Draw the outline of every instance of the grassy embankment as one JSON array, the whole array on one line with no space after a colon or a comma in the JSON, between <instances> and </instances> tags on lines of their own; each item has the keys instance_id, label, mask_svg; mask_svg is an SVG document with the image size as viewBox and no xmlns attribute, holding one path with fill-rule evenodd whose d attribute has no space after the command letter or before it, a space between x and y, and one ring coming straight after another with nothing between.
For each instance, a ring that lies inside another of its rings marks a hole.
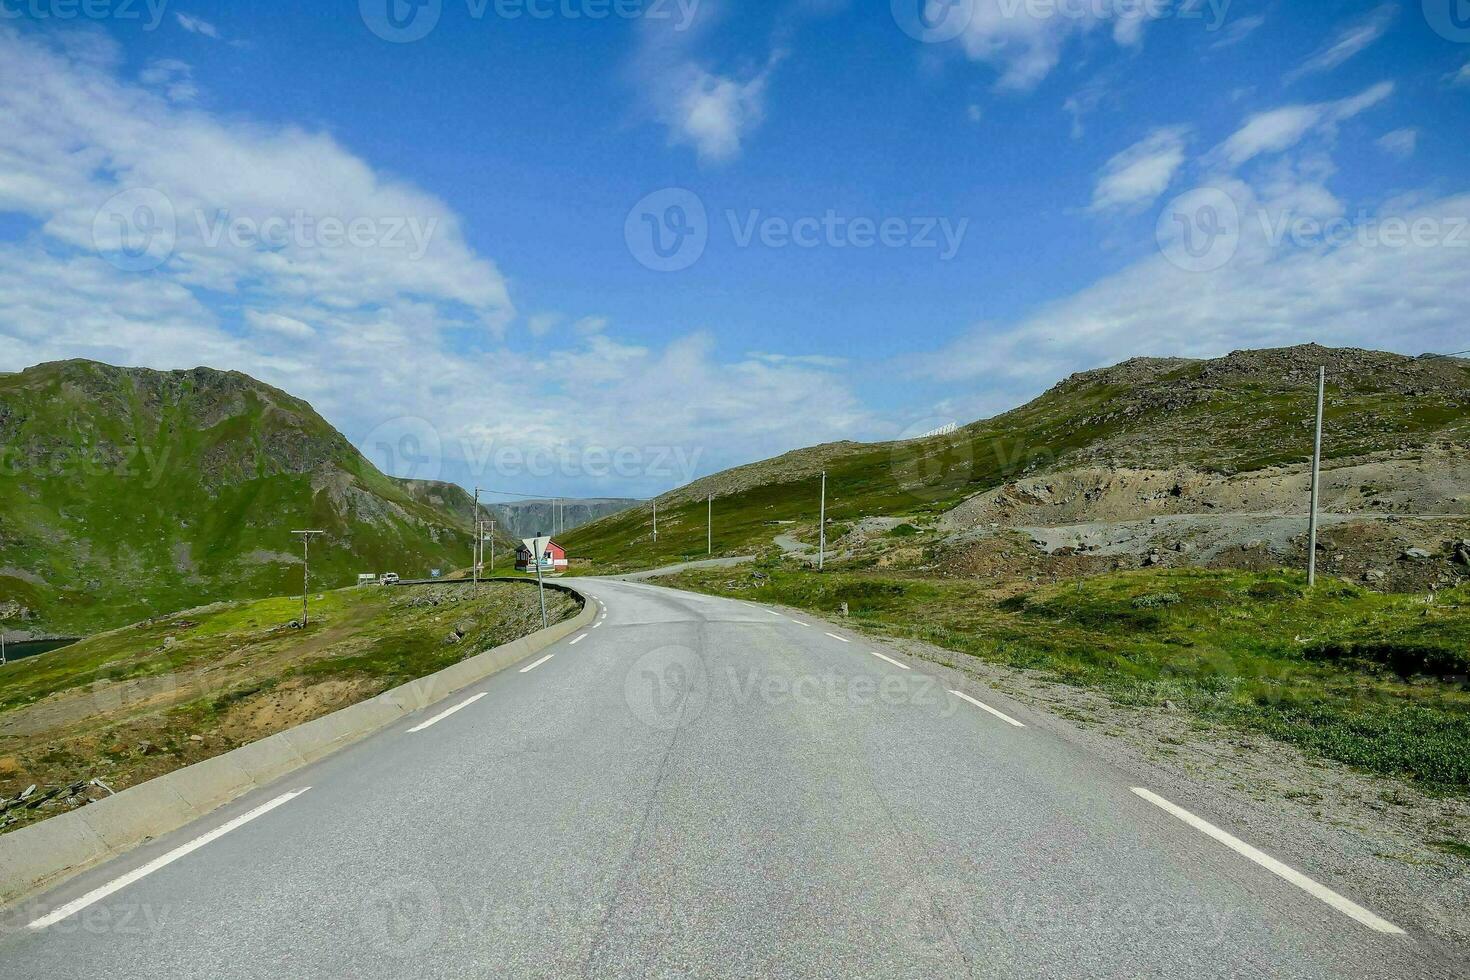
<instances>
[{"instance_id":1,"label":"grassy embankment","mask_svg":"<svg viewBox=\"0 0 1470 980\"><path fill-rule=\"evenodd\" d=\"M1204 723L1252 729L1375 774L1402 778L1438 791L1470 794L1470 586L1439 594L1431 605L1424 596L1383 595L1333 580L1309 592L1302 574L1290 572L1264 574L1195 570L1128 571L1002 598L975 582L844 573L816 574L766 563L757 568L688 572L666 582L682 587L791 606L832 617L846 601L853 626L875 633L917 639L1005 666L1040 671L1066 683L1098 687L1120 704L1163 708L1169 701Z\"/></svg>"},{"instance_id":2,"label":"grassy embankment","mask_svg":"<svg viewBox=\"0 0 1470 980\"><path fill-rule=\"evenodd\" d=\"M883 444L841 444L800 451L702 480L660 499L658 542L652 540L651 507L640 505L561 535L580 571L618 572L707 558L705 494L713 494L713 555L759 554L789 522L816 525L822 469L827 472L827 515L837 523L878 515L922 518L943 513L967 498L1025 475L1080 465L1160 467L1191 466L1204 471L1246 472L1311 459L1310 420L1315 407L1315 384L1259 381L1252 377L1218 382L1186 399L1178 393L1206 383L1211 362L1197 362L1165 370L1145 381L1118 383L1107 377L1069 381L1019 408L948 435ZM1383 375L1362 371L1348 376L1330 375L1325 448L1327 458L1335 459L1470 434L1470 414L1462 403L1464 388L1429 388L1414 398L1386 389ZM1470 366L1444 365L1444 372L1460 372L1470 386ZM1411 379L1418 367L1402 365L1394 369Z\"/></svg>"},{"instance_id":3,"label":"grassy embankment","mask_svg":"<svg viewBox=\"0 0 1470 980\"><path fill-rule=\"evenodd\" d=\"M540 628L537 590L514 583L488 583L476 599L467 586L346 589L313 596L310 626L303 632L283 625L300 615L299 597L221 604L138 623L0 669L0 798L13 798L33 782L41 791L98 777L115 790L213 756L364 699ZM0 819L0 829L11 829L56 812L62 802L32 810L12 809ZM547 592L548 610L554 623L574 613L575 603L562 592Z\"/></svg>"}]
</instances>

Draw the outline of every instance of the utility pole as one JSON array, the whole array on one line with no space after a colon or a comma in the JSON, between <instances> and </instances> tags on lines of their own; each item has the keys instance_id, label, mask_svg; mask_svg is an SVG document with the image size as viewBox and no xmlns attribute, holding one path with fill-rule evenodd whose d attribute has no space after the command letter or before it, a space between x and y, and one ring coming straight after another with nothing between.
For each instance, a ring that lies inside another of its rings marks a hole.
<instances>
[{"instance_id":1,"label":"utility pole","mask_svg":"<svg viewBox=\"0 0 1470 980\"><path fill-rule=\"evenodd\" d=\"M1314 586L1316 579L1316 549L1318 529L1318 512L1320 496L1320 478L1325 396L1325 365L1319 368L1314 448L1311 489L1308 553L1308 587Z\"/></svg>"},{"instance_id":2,"label":"utility pole","mask_svg":"<svg viewBox=\"0 0 1470 980\"><path fill-rule=\"evenodd\" d=\"M474 491L474 511L473 516L476 535L472 550L472 584L474 595L479 596L479 568L483 549L482 534L482 527L479 516L480 512L479 498L482 488L476 487Z\"/></svg>"},{"instance_id":3,"label":"utility pole","mask_svg":"<svg viewBox=\"0 0 1470 980\"><path fill-rule=\"evenodd\" d=\"M301 620L301 627L304 631L308 624L309 563L309 543L312 537L323 535L327 532L320 530L298 530L290 533L301 537L303 545L303 612Z\"/></svg>"},{"instance_id":4,"label":"utility pole","mask_svg":"<svg viewBox=\"0 0 1470 980\"><path fill-rule=\"evenodd\" d=\"M496 528L496 521L492 520L488 522L490 530L490 553L491 557L490 564L490 570L493 575L495 567L495 542L494 535ZM483 543L482 545L482 556L483 554Z\"/></svg>"},{"instance_id":5,"label":"utility pole","mask_svg":"<svg viewBox=\"0 0 1470 980\"><path fill-rule=\"evenodd\" d=\"M656 546L658 532L657 521L657 499L656 497L652 499L653 517L653 541Z\"/></svg>"},{"instance_id":6,"label":"utility pole","mask_svg":"<svg viewBox=\"0 0 1470 980\"><path fill-rule=\"evenodd\" d=\"M712 556L712 495L707 495L707 554Z\"/></svg>"},{"instance_id":7,"label":"utility pole","mask_svg":"<svg viewBox=\"0 0 1470 980\"><path fill-rule=\"evenodd\" d=\"M825 546L825 506L826 474L824 470L821 475L821 501L819 515L819 572L824 569Z\"/></svg>"}]
</instances>

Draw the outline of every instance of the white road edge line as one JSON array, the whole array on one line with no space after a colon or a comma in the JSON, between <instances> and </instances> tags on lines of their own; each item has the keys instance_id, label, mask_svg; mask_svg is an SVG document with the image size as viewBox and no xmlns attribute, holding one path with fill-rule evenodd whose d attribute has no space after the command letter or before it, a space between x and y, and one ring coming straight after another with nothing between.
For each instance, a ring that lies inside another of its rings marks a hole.
<instances>
[{"instance_id":1,"label":"white road edge line","mask_svg":"<svg viewBox=\"0 0 1470 980\"><path fill-rule=\"evenodd\" d=\"M1133 793L1200 831L1369 928L1379 932L1394 935L1405 935L1404 930L1367 910L1321 884L1167 800L1144 788L1131 787Z\"/></svg>"},{"instance_id":2,"label":"white road edge line","mask_svg":"<svg viewBox=\"0 0 1470 980\"><path fill-rule=\"evenodd\" d=\"M789 620L798 626L807 627L811 625L807 623L793 619Z\"/></svg>"},{"instance_id":3,"label":"white road edge line","mask_svg":"<svg viewBox=\"0 0 1470 980\"><path fill-rule=\"evenodd\" d=\"M876 651L869 651L872 655L893 665L901 669L910 670L910 666L888 657L883 654Z\"/></svg>"},{"instance_id":4,"label":"white road edge line","mask_svg":"<svg viewBox=\"0 0 1470 980\"><path fill-rule=\"evenodd\" d=\"M312 787L305 787L284 794L159 857L136 869L29 923L28 928L35 930L43 929L65 919L137 881L301 795Z\"/></svg>"},{"instance_id":5,"label":"white road edge line","mask_svg":"<svg viewBox=\"0 0 1470 980\"><path fill-rule=\"evenodd\" d=\"M1023 723L1001 712L958 690L953 690L949 692L1015 727L1022 728L1026 727Z\"/></svg>"},{"instance_id":6,"label":"white road edge line","mask_svg":"<svg viewBox=\"0 0 1470 980\"><path fill-rule=\"evenodd\" d=\"M569 645L575 645L588 637L588 633L585 632L570 641Z\"/></svg>"},{"instance_id":7,"label":"white road edge line","mask_svg":"<svg viewBox=\"0 0 1470 980\"><path fill-rule=\"evenodd\" d=\"M848 643L851 641L834 633L829 632L825 632L825 635L832 638L840 641L841 642Z\"/></svg>"},{"instance_id":8,"label":"white road edge line","mask_svg":"<svg viewBox=\"0 0 1470 980\"><path fill-rule=\"evenodd\" d=\"M772 610L767 610L763 609L762 611L766 612L769 614L778 618L784 618L781 614Z\"/></svg>"},{"instance_id":9,"label":"white road edge line","mask_svg":"<svg viewBox=\"0 0 1470 980\"><path fill-rule=\"evenodd\" d=\"M519 673L526 673L531 671L553 658L554 654L549 654L520 669Z\"/></svg>"},{"instance_id":10,"label":"white road edge line","mask_svg":"<svg viewBox=\"0 0 1470 980\"><path fill-rule=\"evenodd\" d=\"M599 620L590 627L590 629L595 629L601 626L603 621Z\"/></svg>"},{"instance_id":11,"label":"white road edge line","mask_svg":"<svg viewBox=\"0 0 1470 980\"><path fill-rule=\"evenodd\" d=\"M445 719L482 698L486 696L486 691L474 695L462 702L446 710L407 730L407 733L414 733L424 730Z\"/></svg>"}]
</instances>

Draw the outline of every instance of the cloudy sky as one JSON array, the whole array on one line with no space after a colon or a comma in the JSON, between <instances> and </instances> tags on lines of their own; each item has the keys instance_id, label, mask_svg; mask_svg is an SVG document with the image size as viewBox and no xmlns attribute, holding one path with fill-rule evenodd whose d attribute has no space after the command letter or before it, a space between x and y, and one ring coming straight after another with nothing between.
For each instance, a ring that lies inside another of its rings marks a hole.
<instances>
[{"instance_id":1,"label":"cloudy sky","mask_svg":"<svg viewBox=\"0 0 1470 980\"><path fill-rule=\"evenodd\" d=\"M1450 0L1394 3L1167 0L363 0L285 7L189 0L0 0L0 371L70 356L161 368L209 366L242 370L306 398L385 469L538 495L648 495L712 470L824 440L888 438L992 414L1032 397L1069 373L1140 355L1217 355L1237 348L1317 341L1418 353L1470 349L1470 29Z\"/></svg>"}]
</instances>

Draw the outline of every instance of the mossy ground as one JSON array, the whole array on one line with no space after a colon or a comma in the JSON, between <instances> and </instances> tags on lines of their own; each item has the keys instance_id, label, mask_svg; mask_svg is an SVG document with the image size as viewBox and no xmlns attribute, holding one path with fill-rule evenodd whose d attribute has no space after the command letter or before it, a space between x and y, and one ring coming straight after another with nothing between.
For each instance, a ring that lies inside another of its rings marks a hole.
<instances>
[{"instance_id":1,"label":"mossy ground","mask_svg":"<svg viewBox=\"0 0 1470 980\"><path fill-rule=\"evenodd\" d=\"M504 582L483 584L477 599L468 585L346 589L312 595L308 629L288 627L301 613L299 596L222 604L149 620L0 668L0 798L13 797L32 782L43 788L99 777L115 790L220 753L368 697L539 629L539 604L534 587ZM564 592L548 592L548 610L554 623L573 613L576 605ZM55 811L11 811L0 828L9 829Z\"/></svg>"}]
</instances>

